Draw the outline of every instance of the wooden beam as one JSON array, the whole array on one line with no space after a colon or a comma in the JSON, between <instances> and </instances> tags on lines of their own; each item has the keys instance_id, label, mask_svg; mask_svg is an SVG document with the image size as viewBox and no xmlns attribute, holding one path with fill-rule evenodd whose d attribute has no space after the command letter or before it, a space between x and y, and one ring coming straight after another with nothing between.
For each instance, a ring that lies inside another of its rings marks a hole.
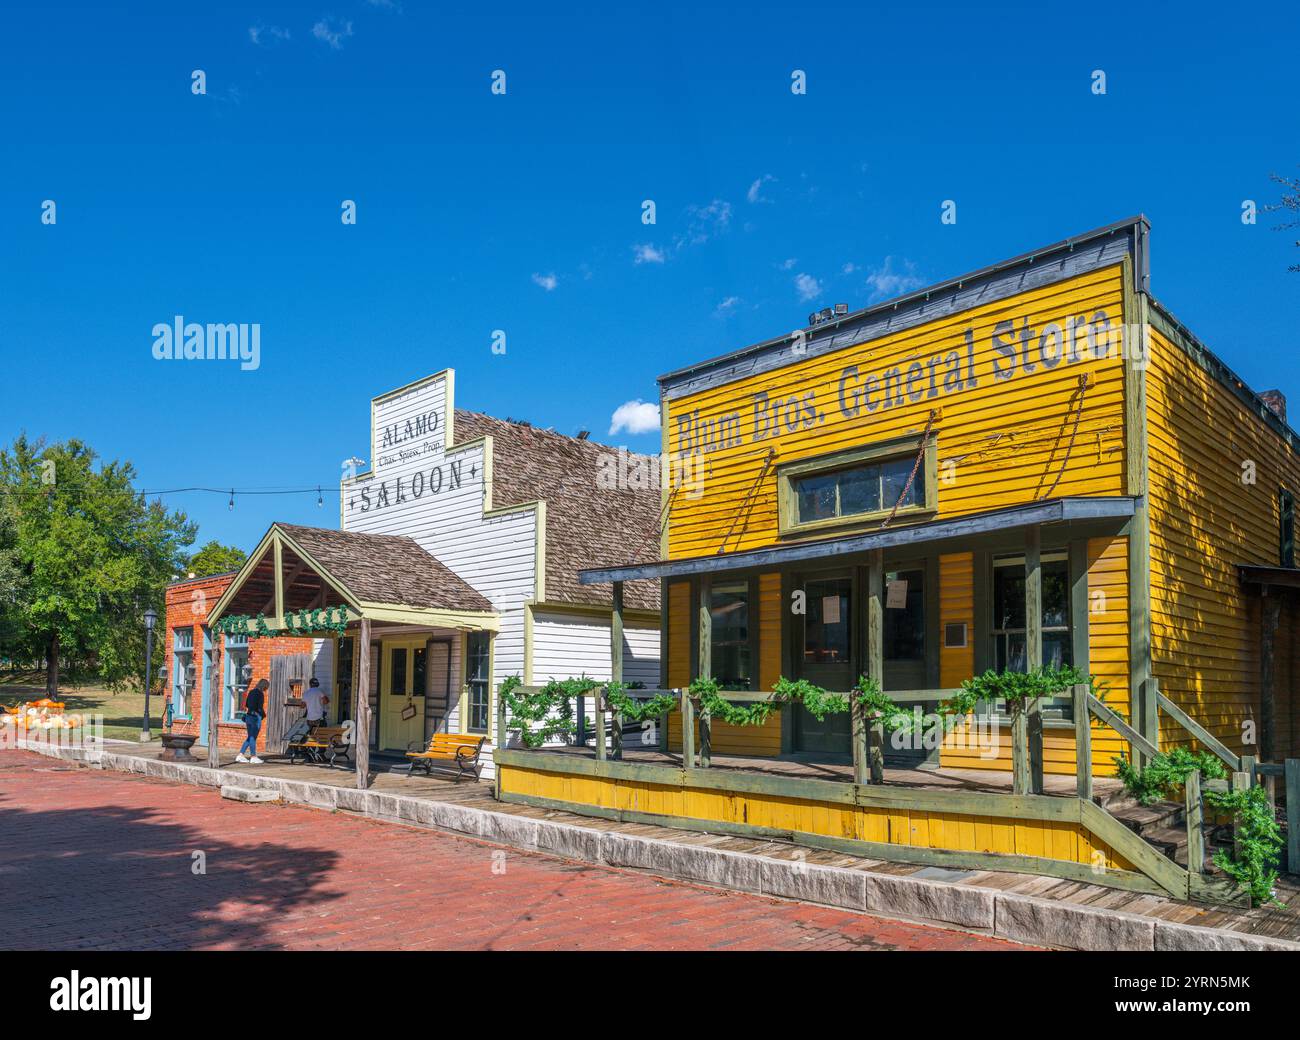
<instances>
[{"instance_id":1,"label":"wooden beam","mask_svg":"<svg viewBox=\"0 0 1300 1040\"><path fill-rule=\"evenodd\" d=\"M1026 669L1031 673L1043 668L1042 637L1042 612L1041 529L1037 526L1030 526L1025 533ZM1035 698L1024 705L1024 751L1026 758L1028 791L1037 794L1043 793L1043 735L1041 702ZM1013 726L1013 753L1016 746Z\"/></svg>"},{"instance_id":2,"label":"wooden beam","mask_svg":"<svg viewBox=\"0 0 1300 1040\"><path fill-rule=\"evenodd\" d=\"M1284 765L1284 773L1286 792L1286 809L1288 828L1288 848L1287 871L1292 874L1300 874L1300 759L1287 758Z\"/></svg>"},{"instance_id":3,"label":"wooden beam","mask_svg":"<svg viewBox=\"0 0 1300 1040\"><path fill-rule=\"evenodd\" d=\"M207 714L208 764L210 768L220 768L220 762L218 742L219 732L218 725L219 721L222 692L221 676L218 674L211 677L212 681L207 684L209 688ZM214 661L220 659L224 665L224 654L229 652L223 648L221 655L213 654ZM220 632L212 630L213 639L220 641L222 637ZM208 664L205 659L205 671Z\"/></svg>"},{"instance_id":4,"label":"wooden beam","mask_svg":"<svg viewBox=\"0 0 1300 1040\"><path fill-rule=\"evenodd\" d=\"M615 581L612 588L612 604L610 634L611 644L611 681L621 683L623 679L623 652L624 630L623 618L624 602L624 589L622 581ZM613 756L617 759L622 759L622 716L615 712L611 717Z\"/></svg>"},{"instance_id":5,"label":"wooden beam","mask_svg":"<svg viewBox=\"0 0 1300 1040\"><path fill-rule=\"evenodd\" d=\"M359 625L358 644L358 689L353 692L354 712L354 759L356 767L356 784L358 789L367 789L369 781L369 747L370 713L369 699L371 666L371 621L367 618L362 618Z\"/></svg>"},{"instance_id":6,"label":"wooden beam","mask_svg":"<svg viewBox=\"0 0 1300 1040\"><path fill-rule=\"evenodd\" d=\"M883 659L884 567L883 550L877 549L869 554L867 573L867 597L866 667L868 676L875 679L884 690ZM883 725L878 724L864 729L862 736L867 740L861 753L866 761L871 783L883 783Z\"/></svg>"},{"instance_id":7,"label":"wooden beam","mask_svg":"<svg viewBox=\"0 0 1300 1040\"><path fill-rule=\"evenodd\" d=\"M1106 497L1065 498L1001 509L950 520L934 521L850 536L694 558L619 567L585 569L579 572L579 584L603 584L618 580L676 578L733 571L773 569L792 563L836 557L900 546L918 546L951 539L956 545L978 535L1000 533L1012 528L1052 523L1123 521L1133 516L1137 504L1131 496Z\"/></svg>"},{"instance_id":8,"label":"wooden beam","mask_svg":"<svg viewBox=\"0 0 1300 1040\"><path fill-rule=\"evenodd\" d=\"M682 688L681 695L682 738L682 762L684 767L690 769L695 768L695 727L693 702L688 688Z\"/></svg>"},{"instance_id":9,"label":"wooden beam","mask_svg":"<svg viewBox=\"0 0 1300 1040\"><path fill-rule=\"evenodd\" d=\"M285 610L284 582L281 539L277 536L273 542L274 567L275 571L274 580L274 595L275 613L279 618L283 618Z\"/></svg>"},{"instance_id":10,"label":"wooden beam","mask_svg":"<svg viewBox=\"0 0 1300 1040\"><path fill-rule=\"evenodd\" d=\"M1200 770L1193 769L1188 775L1185 781L1185 818L1188 837L1187 850L1188 871L1192 873L1203 873L1205 853L1203 824L1204 820L1204 808L1200 784Z\"/></svg>"},{"instance_id":11,"label":"wooden beam","mask_svg":"<svg viewBox=\"0 0 1300 1040\"><path fill-rule=\"evenodd\" d=\"M1091 726L1092 716L1088 709L1087 698L1090 692L1089 685L1080 684L1073 687L1073 710L1076 734L1076 793L1079 798L1090 801L1093 797L1093 780L1091 756Z\"/></svg>"},{"instance_id":12,"label":"wooden beam","mask_svg":"<svg viewBox=\"0 0 1300 1040\"><path fill-rule=\"evenodd\" d=\"M1272 762L1275 756L1275 741L1277 730L1276 695L1276 640L1282 602L1280 596L1266 585L1262 588L1261 617L1260 704L1259 756L1263 761Z\"/></svg>"},{"instance_id":13,"label":"wooden beam","mask_svg":"<svg viewBox=\"0 0 1300 1040\"><path fill-rule=\"evenodd\" d=\"M1151 679L1158 707L1169 715L1200 743L1222 759L1232 772L1242 769L1241 758L1201 725L1193 719L1180 707L1159 691L1157 680Z\"/></svg>"},{"instance_id":14,"label":"wooden beam","mask_svg":"<svg viewBox=\"0 0 1300 1040\"><path fill-rule=\"evenodd\" d=\"M1100 701L1090 693L1087 699L1088 710L1114 729L1130 743L1130 753L1133 760L1137 762L1139 754L1150 757L1158 753L1157 748L1131 726L1111 708Z\"/></svg>"}]
</instances>

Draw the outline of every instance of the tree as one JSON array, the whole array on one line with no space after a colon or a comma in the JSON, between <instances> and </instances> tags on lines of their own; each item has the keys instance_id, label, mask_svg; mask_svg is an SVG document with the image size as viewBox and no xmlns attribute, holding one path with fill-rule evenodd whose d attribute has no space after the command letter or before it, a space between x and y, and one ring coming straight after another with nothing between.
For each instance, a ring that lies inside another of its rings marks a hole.
<instances>
[{"instance_id":1,"label":"tree","mask_svg":"<svg viewBox=\"0 0 1300 1040\"><path fill-rule=\"evenodd\" d=\"M186 573L192 573L197 577L220 574L238 570L247 559L247 554L240 548L223 545L215 540L211 540L189 558L186 568Z\"/></svg>"},{"instance_id":2,"label":"tree","mask_svg":"<svg viewBox=\"0 0 1300 1040\"><path fill-rule=\"evenodd\" d=\"M149 502L131 486L136 470L129 462L96 463L97 456L89 446L77 440L46 446L22 436L0 454L0 485L16 516L15 550L24 583L19 601L15 650L31 659L45 658L48 696L57 696L61 659L75 672L94 670L105 684L115 689L142 673L144 656L144 611L151 606L162 616L165 610L165 585L182 566L197 529L182 513L168 513L160 501Z\"/></svg>"},{"instance_id":3,"label":"tree","mask_svg":"<svg viewBox=\"0 0 1300 1040\"><path fill-rule=\"evenodd\" d=\"M1300 178L1290 178L1275 174L1271 174L1269 178L1282 186L1283 191L1279 202L1264 207L1265 212L1273 212L1286 211L1294 214L1300 212ZM1300 220L1290 220L1274 226L1274 230L1290 230L1300 227ZM1293 272L1300 272L1300 264L1293 264L1288 269ZM1295 245L1300 246L1299 240Z\"/></svg>"},{"instance_id":4,"label":"tree","mask_svg":"<svg viewBox=\"0 0 1300 1040\"><path fill-rule=\"evenodd\" d=\"M22 612L26 583L18 553L16 512L10 496L0 486L0 658L12 655L22 628Z\"/></svg>"}]
</instances>

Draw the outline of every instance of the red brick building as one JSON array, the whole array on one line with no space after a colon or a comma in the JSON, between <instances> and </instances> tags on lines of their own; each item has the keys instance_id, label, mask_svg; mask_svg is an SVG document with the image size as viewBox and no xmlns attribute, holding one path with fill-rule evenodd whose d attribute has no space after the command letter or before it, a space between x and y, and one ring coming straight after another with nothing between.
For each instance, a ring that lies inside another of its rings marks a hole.
<instances>
[{"instance_id":1,"label":"red brick building","mask_svg":"<svg viewBox=\"0 0 1300 1040\"><path fill-rule=\"evenodd\" d=\"M249 684L270 676L270 661L273 656L314 652L312 638L275 637L246 640L210 631L207 625L209 611L234 580L236 572L176 581L167 588L165 623L161 638L165 654L165 698L173 707L173 731L198 736L197 744L207 745L207 705L211 703L211 682L219 683L221 715L218 721L218 747L236 750L246 737L245 726L234 715Z\"/></svg>"}]
</instances>

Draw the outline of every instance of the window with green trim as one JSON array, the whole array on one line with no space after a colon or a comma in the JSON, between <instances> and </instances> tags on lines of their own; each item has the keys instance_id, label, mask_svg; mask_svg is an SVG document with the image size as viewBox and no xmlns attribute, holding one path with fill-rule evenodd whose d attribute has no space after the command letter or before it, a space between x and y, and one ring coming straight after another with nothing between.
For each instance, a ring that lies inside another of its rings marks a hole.
<instances>
[{"instance_id":1,"label":"window with green trim","mask_svg":"<svg viewBox=\"0 0 1300 1040\"><path fill-rule=\"evenodd\" d=\"M936 441L933 435L924 441L919 437L908 437L787 464L777 470L779 523L781 533L794 533L862 522L885 517L932 513L937 507Z\"/></svg>"}]
</instances>

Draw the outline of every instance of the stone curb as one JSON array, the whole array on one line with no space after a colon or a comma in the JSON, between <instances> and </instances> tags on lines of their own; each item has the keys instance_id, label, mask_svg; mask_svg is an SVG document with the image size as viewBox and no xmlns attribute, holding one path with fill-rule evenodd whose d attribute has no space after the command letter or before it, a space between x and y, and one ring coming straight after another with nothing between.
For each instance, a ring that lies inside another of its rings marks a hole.
<instances>
[{"instance_id":1,"label":"stone curb","mask_svg":"<svg viewBox=\"0 0 1300 1040\"><path fill-rule=\"evenodd\" d=\"M906 919L944 927L975 930L1022 943L1088 951L1300 951L1300 943L1161 920L946 881L886 875L711 848L705 846L604 831L395 794L245 774L134 756L18 741L17 748L86 765L230 791L232 796L276 793L284 803L351 812L375 819L401 822L472 837L523 850L542 852L573 860L630 869L711 886Z\"/></svg>"}]
</instances>

